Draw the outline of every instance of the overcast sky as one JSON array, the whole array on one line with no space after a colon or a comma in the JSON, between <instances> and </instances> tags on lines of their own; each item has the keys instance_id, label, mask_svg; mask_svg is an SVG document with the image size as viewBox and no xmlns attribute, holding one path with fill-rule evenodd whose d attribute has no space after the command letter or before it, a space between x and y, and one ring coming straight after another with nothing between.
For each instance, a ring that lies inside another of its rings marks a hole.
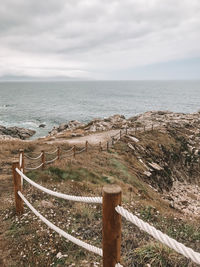
<instances>
[{"instance_id":1,"label":"overcast sky","mask_svg":"<svg viewBox=\"0 0 200 267\"><path fill-rule=\"evenodd\" d=\"M27 77L45 79L53 78L60 79L149 79L199 79L200 67L200 0L49 0L45 1L27 0L1 0L0 9L0 79L10 79Z\"/></svg>"}]
</instances>

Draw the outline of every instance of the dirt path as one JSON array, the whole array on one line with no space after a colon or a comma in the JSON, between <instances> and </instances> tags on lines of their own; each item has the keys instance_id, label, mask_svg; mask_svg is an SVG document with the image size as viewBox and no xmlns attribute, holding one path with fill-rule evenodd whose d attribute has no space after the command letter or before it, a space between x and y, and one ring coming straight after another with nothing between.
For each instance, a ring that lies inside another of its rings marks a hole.
<instances>
[{"instance_id":1,"label":"dirt path","mask_svg":"<svg viewBox=\"0 0 200 267\"><path fill-rule=\"evenodd\" d=\"M67 143L71 145L78 144L85 144L86 141L93 145L97 144L100 142L105 142L111 139L112 136L120 132L118 131L120 130L111 130L109 131L98 133L89 134L89 135L81 137L75 137L70 139L62 138L55 138L57 139L50 141L45 142L49 144L60 143Z\"/></svg>"}]
</instances>

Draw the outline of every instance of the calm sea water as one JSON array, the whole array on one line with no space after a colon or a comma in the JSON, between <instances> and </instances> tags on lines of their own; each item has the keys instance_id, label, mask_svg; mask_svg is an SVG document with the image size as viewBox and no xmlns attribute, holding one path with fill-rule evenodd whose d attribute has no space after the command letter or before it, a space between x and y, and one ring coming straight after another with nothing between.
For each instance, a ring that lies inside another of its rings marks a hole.
<instances>
[{"instance_id":1,"label":"calm sea water","mask_svg":"<svg viewBox=\"0 0 200 267\"><path fill-rule=\"evenodd\" d=\"M200 107L200 81L86 81L82 82L0 82L0 125L9 126L18 126L33 129L38 132L34 137L44 136L55 126L73 119L85 122L97 117L106 117L117 113L122 114L128 117L151 110L167 110L186 113L199 111ZM39 128L40 123L46 123L46 129Z\"/></svg>"}]
</instances>

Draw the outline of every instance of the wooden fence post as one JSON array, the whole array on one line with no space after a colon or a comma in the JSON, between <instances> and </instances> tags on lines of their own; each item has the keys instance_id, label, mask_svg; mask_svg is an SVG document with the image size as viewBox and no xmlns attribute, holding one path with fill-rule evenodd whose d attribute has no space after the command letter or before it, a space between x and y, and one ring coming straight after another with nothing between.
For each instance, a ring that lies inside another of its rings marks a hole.
<instances>
[{"instance_id":1,"label":"wooden fence post","mask_svg":"<svg viewBox=\"0 0 200 267\"><path fill-rule=\"evenodd\" d=\"M60 151L61 153L60 148L59 146L57 149L57 157L59 161L60 159Z\"/></svg>"},{"instance_id":2,"label":"wooden fence post","mask_svg":"<svg viewBox=\"0 0 200 267\"><path fill-rule=\"evenodd\" d=\"M114 137L112 137L112 145L114 145Z\"/></svg>"},{"instance_id":3,"label":"wooden fence post","mask_svg":"<svg viewBox=\"0 0 200 267\"><path fill-rule=\"evenodd\" d=\"M121 189L119 186L115 185L108 185L103 187L103 267L115 267L116 264L120 262L121 239L121 215L120 215L115 211L115 207L119 205L121 205Z\"/></svg>"},{"instance_id":4,"label":"wooden fence post","mask_svg":"<svg viewBox=\"0 0 200 267\"><path fill-rule=\"evenodd\" d=\"M41 151L42 155L41 157L42 163L42 170L44 170L45 166L45 151L43 150Z\"/></svg>"},{"instance_id":5,"label":"wooden fence post","mask_svg":"<svg viewBox=\"0 0 200 267\"><path fill-rule=\"evenodd\" d=\"M121 140L122 134L121 129L119 135L120 133L120 138Z\"/></svg>"},{"instance_id":6,"label":"wooden fence post","mask_svg":"<svg viewBox=\"0 0 200 267\"><path fill-rule=\"evenodd\" d=\"M76 146L74 144L73 151L73 156L75 159L76 153Z\"/></svg>"},{"instance_id":7,"label":"wooden fence post","mask_svg":"<svg viewBox=\"0 0 200 267\"><path fill-rule=\"evenodd\" d=\"M16 171L16 167L17 168L20 170L19 162L13 162L12 166L13 178L14 187L15 201L16 211L17 215L19 215L23 214L24 209L23 205L23 201L19 195L18 196L18 191L22 192L21 177Z\"/></svg>"},{"instance_id":8,"label":"wooden fence post","mask_svg":"<svg viewBox=\"0 0 200 267\"><path fill-rule=\"evenodd\" d=\"M109 141L107 141L107 151L109 151Z\"/></svg>"},{"instance_id":9,"label":"wooden fence post","mask_svg":"<svg viewBox=\"0 0 200 267\"><path fill-rule=\"evenodd\" d=\"M126 126L126 136L128 134L128 130Z\"/></svg>"},{"instance_id":10,"label":"wooden fence post","mask_svg":"<svg viewBox=\"0 0 200 267\"><path fill-rule=\"evenodd\" d=\"M99 145L99 152L101 152L102 151L101 142L100 140Z\"/></svg>"},{"instance_id":11,"label":"wooden fence post","mask_svg":"<svg viewBox=\"0 0 200 267\"><path fill-rule=\"evenodd\" d=\"M20 168L20 172L21 170L24 174L24 151L25 150L21 149L20 149L19 153L20 151L19 156L19 163L20 167L19 165Z\"/></svg>"},{"instance_id":12,"label":"wooden fence post","mask_svg":"<svg viewBox=\"0 0 200 267\"><path fill-rule=\"evenodd\" d=\"M88 151L88 141L86 141L85 144L85 149L87 153Z\"/></svg>"}]
</instances>

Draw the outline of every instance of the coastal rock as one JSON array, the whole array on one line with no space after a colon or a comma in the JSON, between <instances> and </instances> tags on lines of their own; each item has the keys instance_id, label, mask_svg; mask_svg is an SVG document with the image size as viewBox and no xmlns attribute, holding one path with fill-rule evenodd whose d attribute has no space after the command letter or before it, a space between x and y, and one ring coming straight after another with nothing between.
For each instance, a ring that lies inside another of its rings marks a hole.
<instances>
[{"instance_id":1,"label":"coastal rock","mask_svg":"<svg viewBox=\"0 0 200 267\"><path fill-rule=\"evenodd\" d=\"M45 128L46 126L47 125L43 123L39 125L39 128Z\"/></svg>"},{"instance_id":2,"label":"coastal rock","mask_svg":"<svg viewBox=\"0 0 200 267\"><path fill-rule=\"evenodd\" d=\"M156 163L152 163L154 162L148 164L154 169L159 171L164 169L161 167Z\"/></svg>"},{"instance_id":3,"label":"coastal rock","mask_svg":"<svg viewBox=\"0 0 200 267\"><path fill-rule=\"evenodd\" d=\"M85 125L85 124L80 122L76 120L72 120L67 123L63 123L57 127L55 127L48 133L51 135L56 135L58 133L62 132L66 130L73 130L84 127Z\"/></svg>"},{"instance_id":4,"label":"coastal rock","mask_svg":"<svg viewBox=\"0 0 200 267\"><path fill-rule=\"evenodd\" d=\"M0 135L12 137L10 138L18 138L24 140L29 138L35 134L36 132L36 131L29 129L22 128L14 126L15 127L9 127L7 128L3 126L0 126Z\"/></svg>"}]
</instances>

